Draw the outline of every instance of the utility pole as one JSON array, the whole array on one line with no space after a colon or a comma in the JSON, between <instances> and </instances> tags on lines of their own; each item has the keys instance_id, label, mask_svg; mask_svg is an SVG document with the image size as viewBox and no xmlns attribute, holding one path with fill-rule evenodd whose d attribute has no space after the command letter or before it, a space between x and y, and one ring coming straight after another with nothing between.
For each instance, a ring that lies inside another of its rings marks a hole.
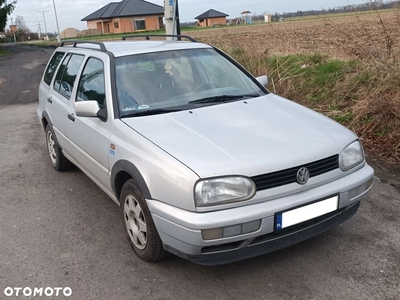
<instances>
[{"instance_id":1,"label":"utility pole","mask_svg":"<svg viewBox=\"0 0 400 300\"><path fill-rule=\"evenodd\" d=\"M58 43L60 43L61 42L60 35L59 25L58 20L56 7L55 0L53 0L53 3L55 15L57 27L58 34L57 39Z\"/></svg>"},{"instance_id":2,"label":"utility pole","mask_svg":"<svg viewBox=\"0 0 400 300\"><path fill-rule=\"evenodd\" d=\"M175 33L174 26L174 20L173 15L174 17L174 11L173 0L164 0L164 13L165 19L166 25L165 23L166 34L173 34ZM166 39L172 40L172 38L168 38Z\"/></svg>"},{"instance_id":3,"label":"utility pole","mask_svg":"<svg viewBox=\"0 0 400 300\"><path fill-rule=\"evenodd\" d=\"M14 39L14 43L16 43L16 38L14 28L13 20L11 17L11 21L12 27L11 26L12 30Z\"/></svg>"},{"instance_id":4,"label":"utility pole","mask_svg":"<svg viewBox=\"0 0 400 300\"><path fill-rule=\"evenodd\" d=\"M164 12L166 23L166 34L169 34L180 35L179 12L178 4L178 0L164 0Z\"/></svg>"},{"instance_id":5,"label":"utility pole","mask_svg":"<svg viewBox=\"0 0 400 300\"><path fill-rule=\"evenodd\" d=\"M178 0L175 0L175 19L176 31L177 35L181 35L180 19L179 15L179 11Z\"/></svg>"},{"instance_id":6,"label":"utility pole","mask_svg":"<svg viewBox=\"0 0 400 300\"><path fill-rule=\"evenodd\" d=\"M38 13L41 13L43 15L44 23L46 38L46 40L49 40L48 35L47 29L46 22L45 14L50 11L38 11Z\"/></svg>"},{"instance_id":7,"label":"utility pole","mask_svg":"<svg viewBox=\"0 0 400 300\"><path fill-rule=\"evenodd\" d=\"M41 22L43 21L38 20L34 21L37 22L38 26L39 39L41 39Z\"/></svg>"}]
</instances>

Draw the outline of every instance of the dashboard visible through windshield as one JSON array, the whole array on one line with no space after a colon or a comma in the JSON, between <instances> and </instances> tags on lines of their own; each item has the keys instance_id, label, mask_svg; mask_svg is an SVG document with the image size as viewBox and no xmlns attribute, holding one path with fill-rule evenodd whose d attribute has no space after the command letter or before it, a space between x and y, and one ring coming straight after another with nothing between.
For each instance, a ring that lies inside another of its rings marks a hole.
<instances>
[{"instance_id":1,"label":"dashboard visible through windshield","mask_svg":"<svg viewBox=\"0 0 400 300\"><path fill-rule=\"evenodd\" d=\"M191 109L207 105L217 104L265 95L265 93L251 78L232 63L213 49L192 49L190 50L169 51L134 55L116 58L116 84L119 107L121 117L140 116L156 113L160 113L185 109Z\"/></svg>"}]
</instances>

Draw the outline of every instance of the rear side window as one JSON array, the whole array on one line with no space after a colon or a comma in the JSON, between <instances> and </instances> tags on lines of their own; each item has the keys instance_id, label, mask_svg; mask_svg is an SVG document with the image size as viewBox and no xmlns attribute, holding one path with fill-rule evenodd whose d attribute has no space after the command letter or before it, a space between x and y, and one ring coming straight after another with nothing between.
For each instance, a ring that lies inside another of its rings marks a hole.
<instances>
[{"instance_id":1,"label":"rear side window","mask_svg":"<svg viewBox=\"0 0 400 300\"><path fill-rule=\"evenodd\" d=\"M62 95L69 100L71 96L74 84L78 73L83 61L84 57L83 55L73 54L68 54L65 58L57 73L54 84L54 89Z\"/></svg>"},{"instance_id":2,"label":"rear side window","mask_svg":"<svg viewBox=\"0 0 400 300\"><path fill-rule=\"evenodd\" d=\"M56 52L51 59L51 60L46 70L44 77L44 81L47 85L51 85L50 84L57 68L63 56L64 56L64 52Z\"/></svg>"}]
</instances>

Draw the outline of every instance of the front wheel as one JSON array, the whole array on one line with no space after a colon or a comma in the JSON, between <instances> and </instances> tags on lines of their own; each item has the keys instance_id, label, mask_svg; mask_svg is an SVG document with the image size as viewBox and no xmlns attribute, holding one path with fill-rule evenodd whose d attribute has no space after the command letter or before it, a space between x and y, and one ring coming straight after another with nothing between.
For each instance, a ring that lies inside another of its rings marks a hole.
<instances>
[{"instance_id":1,"label":"front wheel","mask_svg":"<svg viewBox=\"0 0 400 300\"><path fill-rule=\"evenodd\" d=\"M51 161L53 168L58 171L64 171L70 168L71 167L71 163L63 154L55 138L54 133L51 128L50 125L47 125L45 130L46 136L46 142L48 151Z\"/></svg>"},{"instance_id":2,"label":"front wheel","mask_svg":"<svg viewBox=\"0 0 400 300\"><path fill-rule=\"evenodd\" d=\"M121 212L123 220L123 225L130 244L137 255L142 259L146 261L157 261L163 259L167 254L164 248L153 221L142 193L135 181L131 179L124 184L121 192L120 199Z\"/></svg>"}]
</instances>

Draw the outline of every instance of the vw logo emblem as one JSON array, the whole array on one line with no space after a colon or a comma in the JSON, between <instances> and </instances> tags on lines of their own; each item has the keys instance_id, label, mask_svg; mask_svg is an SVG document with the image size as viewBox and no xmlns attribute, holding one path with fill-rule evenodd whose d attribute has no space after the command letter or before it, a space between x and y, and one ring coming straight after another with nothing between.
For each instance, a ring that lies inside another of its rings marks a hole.
<instances>
[{"instance_id":1,"label":"vw logo emblem","mask_svg":"<svg viewBox=\"0 0 400 300\"><path fill-rule=\"evenodd\" d=\"M299 169L297 173L297 182L302 185L306 184L308 181L310 177L310 174L308 169L304 167L303 167Z\"/></svg>"}]
</instances>

